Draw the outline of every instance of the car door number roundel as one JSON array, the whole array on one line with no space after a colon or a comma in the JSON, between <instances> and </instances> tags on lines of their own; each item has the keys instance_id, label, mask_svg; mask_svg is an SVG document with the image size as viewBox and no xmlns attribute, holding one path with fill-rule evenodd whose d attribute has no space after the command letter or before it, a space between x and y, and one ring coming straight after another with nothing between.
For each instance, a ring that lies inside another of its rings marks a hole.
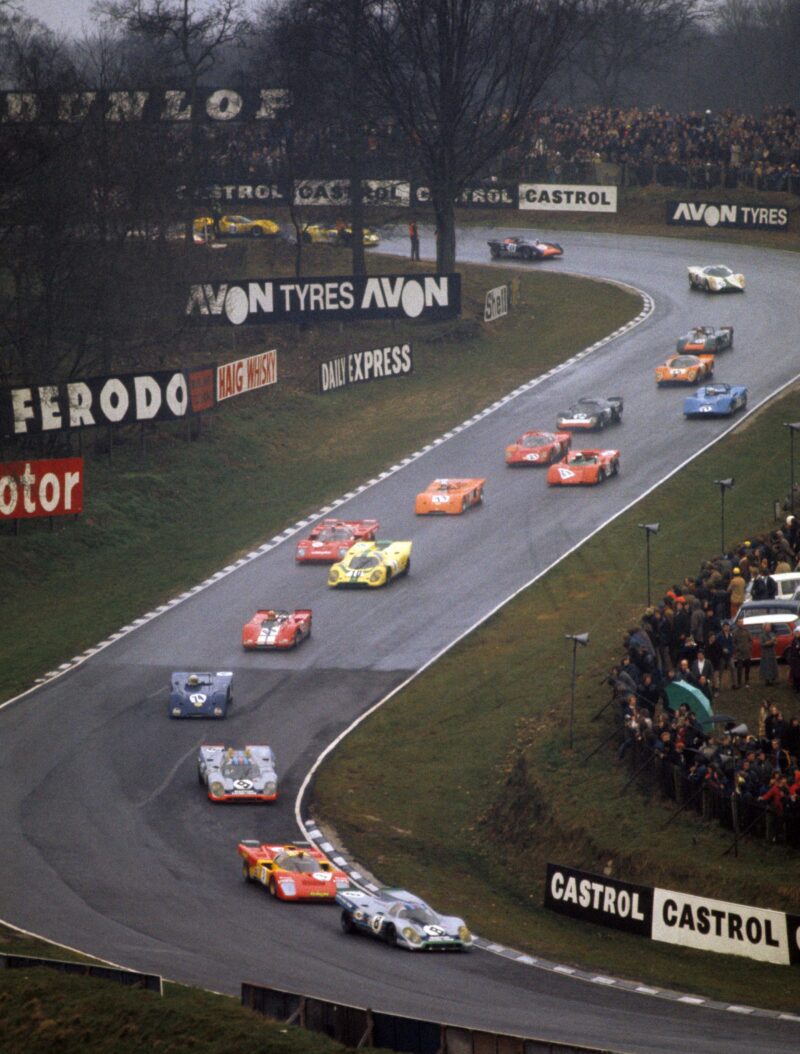
<instances>
[{"instance_id":1,"label":"car door number roundel","mask_svg":"<svg viewBox=\"0 0 800 1054\"><path fill-rule=\"evenodd\" d=\"M560 478L564 480L569 479L575 477L576 473L568 468L560 467L558 470Z\"/></svg>"}]
</instances>

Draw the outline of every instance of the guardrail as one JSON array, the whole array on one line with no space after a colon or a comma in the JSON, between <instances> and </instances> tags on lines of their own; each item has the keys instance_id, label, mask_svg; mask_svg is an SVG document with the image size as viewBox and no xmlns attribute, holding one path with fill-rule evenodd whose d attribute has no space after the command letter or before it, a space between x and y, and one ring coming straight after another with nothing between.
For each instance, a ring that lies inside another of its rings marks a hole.
<instances>
[{"instance_id":1,"label":"guardrail","mask_svg":"<svg viewBox=\"0 0 800 1054\"><path fill-rule=\"evenodd\" d=\"M0 954L0 969L25 969L42 966L60 972L109 980L125 986L138 987L163 995L163 982L161 976L141 973L104 965L9 954Z\"/></svg>"},{"instance_id":2,"label":"guardrail","mask_svg":"<svg viewBox=\"0 0 800 1054\"><path fill-rule=\"evenodd\" d=\"M329 1001L312 996L246 983L241 986L241 1003L254 1011L279 1021L324 1034L351 1048L373 1046L410 1054L614 1054L606 1048L587 1047L540 1039L488 1032L406 1017Z\"/></svg>"}]
</instances>

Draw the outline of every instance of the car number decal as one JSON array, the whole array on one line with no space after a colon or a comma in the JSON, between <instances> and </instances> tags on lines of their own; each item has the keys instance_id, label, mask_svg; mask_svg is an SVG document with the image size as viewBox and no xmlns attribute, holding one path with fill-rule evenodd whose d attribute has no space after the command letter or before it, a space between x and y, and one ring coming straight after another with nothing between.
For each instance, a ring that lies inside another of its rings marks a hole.
<instances>
[{"instance_id":1,"label":"car number decal","mask_svg":"<svg viewBox=\"0 0 800 1054\"><path fill-rule=\"evenodd\" d=\"M238 779L234 781L233 786L236 791L244 791L253 789L253 785L252 781L245 779Z\"/></svg>"},{"instance_id":2,"label":"car number decal","mask_svg":"<svg viewBox=\"0 0 800 1054\"><path fill-rule=\"evenodd\" d=\"M447 495L432 495L432 503L437 505L449 503L450 497Z\"/></svg>"},{"instance_id":3,"label":"car number decal","mask_svg":"<svg viewBox=\"0 0 800 1054\"><path fill-rule=\"evenodd\" d=\"M379 932L381 928L383 920L383 914L378 914L373 917L370 923L371 927L375 933Z\"/></svg>"},{"instance_id":4,"label":"car number decal","mask_svg":"<svg viewBox=\"0 0 800 1054\"><path fill-rule=\"evenodd\" d=\"M446 931L441 927L437 925L424 925L424 931L428 936L439 937L444 936Z\"/></svg>"},{"instance_id":5,"label":"car number decal","mask_svg":"<svg viewBox=\"0 0 800 1054\"><path fill-rule=\"evenodd\" d=\"M575 477L576 473L571 470L567 468L558 468L559 475L561 479L567 479Z\"/></svg>"},{"instance_id":6,"label":"car number decal","mask_svg":"<svg viewBox=\"0 0 800 1054\"><path fill-rule=\"evenodd\" d=\"M202 707L206 703L207 699L207 695L202 693L196 693L189 696L189 698L191 703L196 707Z\"/></svg>"},{"instance_id":7,"label":"car number decal","mask_svg":"<svg viewBox=\"0 0 800 1054\"><path fill-rule=\"evenodd\" d=\"M539 454L534 452L528 453L525 457L526 460L531 461L537 461L539 458Z\"/></svg>"}]
</instances>

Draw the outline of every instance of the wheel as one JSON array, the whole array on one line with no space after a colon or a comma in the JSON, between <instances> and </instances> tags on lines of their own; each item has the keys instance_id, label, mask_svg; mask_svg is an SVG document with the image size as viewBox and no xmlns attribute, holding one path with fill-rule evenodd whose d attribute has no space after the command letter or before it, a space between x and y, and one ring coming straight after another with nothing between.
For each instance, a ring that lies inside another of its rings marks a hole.
<instances>
[{"instance_id":1,"label":"wheel","mask_svg":"<svg viewBox=\"0 0 800 1054\"><path fill-rule=\"evenodd\" d=\"M462 497L461 507L461 511L462 513L466 510L468 506L467 499L466 497Z\"/></svg>"},{"instance_id":2,"label":"wheel","mask_svg":"<svg viewBox=\"0 0 800 1054\"><path fill-rule=\"evenodd\" d=\"M270 877L268 884L268 892L272 897L277 899L277 888L274 877Z\"/></svg>"},{"instance_id":3,"label":"wheel","mask_svg":"<svg viewBox=\"0 0 800 1054\"><path fill-rule=\"evenodd\" d=\"M252 238L258 238L262 237L264 232L258 227L252 229L250 233Z\"/></svg>"},{"instance_id":4,"label":"wheel","mask_svg":"<svg viewBox=\"0 0 800 1054\"><path fill-rule=\"evenodd\" d=\"M410 572L411 562L410 558L409 558L404 571L403 573L407 576Z\"/></svg>"},{"instance_id":5,"label":"wheel","mask_svg":"<svg viewBox=\"0 0 800 1054\"><path fill-rule=\"evenodd\" d=\"M344 910L341 915L340 922L342 931L346 934L352 934L356 931L356 926L350 912Z\"/></svg>"},{"instance_id":6,"label":"wheel","mask_svg":"<svg viewBox=\"0 0 800 1054\"><path fill-rule=\"evenodd\" d=\"M394 925L388 924L384 929L384 938L387 944L393 947L397 945L397 934Z\"/></svg>"},{"instance_id":7,"label":"wheel","mask_svg":"<svg viewBox=\"0 0 800 1054\"><path fill-rule=\"evenodd\" d=\"M198 781L201 785L205 785L205 780L201 770L198 767Z\"/></svg>"},{"instance_id":8,"label":"wheel","mask_svg":"<svg viewBox=\"0 0 800 1054\"><path fill-rule=\"evenodd\" d=\"M524 260L529 261L532 259L532 254L530 249L524 249L520 255Z\"/></svg>"},{"instance_id":9,"label":"wheel","mask_svg":"<svg viewBox=\"0 0 800 1054\"><path fill-rule=\"evenodd\" d=\"M615 459L612 464L612 474L616 476L619 472L619 462Z\"/></svg>"},{"instance_id":10,"label":"wheel","mask_svg":"<svg viewBox=\"0 0 800 1054\"><path fill-rule=\"evenodd\" d=\"M601 466L598 473L598 481L597 479L598 484L604 483L606 478L606 471L605 467Z\"/></svg>"},{"instance_id":11,"label":"wheel","mask_svg":"<svg viewBox=\"0 0 800 1054\"><path fill-rule=\"evenodd\" d=\"M302 632L298 630L295 635L294 640L294 647L296 648L301 642L303 638Z\"/></svg>"},{"instance_id":12,"label":"wheel","mask_svg":"<svg viewBox=\"0 0 800 1054\"><path fill-rule=\"evenodd\" d=\"M243 877L246 882L251 882L252 880L247 862L243 861L242 869Z\"/></svg>"},{"instance_id":13,"label":"wheel","mask_svg":"<svg viewBox=\"0 0 800 1054\"><path fill-rule=\"evenodd\" d=\"M605 428L606 422L604 417L599 417L597 424L598 429L602 432Z\"/></svg>"},{"instance_id":14,"label":"wheel","mask_svg":"<svg viewBox=\"0 0 800 1054\"><path fill-rule=\"evenodd\" d=\"M696 383L697 378L697 374L695 370L691 370L688 374L688 378L689 382L693 384Z\"/></svg>"}]
</instances>

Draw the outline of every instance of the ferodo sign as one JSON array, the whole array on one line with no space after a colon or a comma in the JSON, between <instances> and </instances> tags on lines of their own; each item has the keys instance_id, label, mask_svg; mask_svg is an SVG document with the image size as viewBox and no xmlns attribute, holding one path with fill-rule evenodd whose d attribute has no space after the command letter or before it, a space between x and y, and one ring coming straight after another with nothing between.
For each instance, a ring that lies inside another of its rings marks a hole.
<instances>
[{"instance_id":1,"label":"ferodo sign","mask_svg":"<svg viewBox=\"0 0 800 1054\"><path fill-rule=\"evenodd\" d=\"M594 185L572 185L521 183L519 187L519 210L568 211L617 212L617 190L616 186Z\"/></svg>"},{"instance_id":2,"label":"ferodo sign","mask_svg":"<svg viewBox=\"0 0 800 1054\"><path fill-rule=\"evenodd\" d=\"M67 458L6 463L0 463L0 520L22 519L77 514L83 509L83 458Z\"/></svg>"},{"instance_id":3,"label":"ferodo sign","mask_svg":"<svg viewBox=\"0 0 800 1054\"><path fill-rule=\"evenodd\" d=\"M781 912L741 905L667 890L654 889L652 939L668 943L714 952L741 956L778 964L789 964L792 958L788 939L786 915Z\"/></svg>"},{"instance_id":4,"label":"ferodo sign","mask_svg":"<svg viewBox=\"0 0 800 1054\"><path fill-rule=\"evenodd\" d=\"M335 320L408 318L440 319L456 317L460 311L460 275L408 275L302 278L286 278L262 280L234 280L224 283L191 285L185 312L189 317L211 324L226 325Z\"/></svg>"},{"instance_id":5,"label":"ferodo sign","mask_svg":"<svg viewBox=\"0 0 800 1054\"><path fill-rule=\"evenodd\" d=\"M159 371L147 374L107 376L56 384L8 389L0 393L0 430L7 435L31 434L96 426L125 424L134 422L183 418L189 410L188 385L183 371Z\"/></svg>"},{"instance_id":6,"label":"ferodo sign","mask_svg":"<svg viewBox=\"0 0 800 1054\"><path fill-rule=\"evenodd\" d=\"M273 349L247 358L234 361L217 367L216 397L218 402L228 398L274 384L277 380L277 352Z\"/></svg>"},{"instance_id":7,"label":"ferodo sign","mask_svg":"<svg viewBox=\"0 0 800 1054\"><path fill-rule=\"evenodd\" d=\"M625 931L649 937L651 932L653 893L651 888L640 886L558 865L548 863L545 906L555 911L586 921L613 927Z\"/></svg>"},{"instance_id":8,"label":"ferodo sign","mask_svg":"<svg viewBox=\"0 0 800 1054\"><path fill-rule=\"evenodd\" d=\"M408 375L413 372L413 358L411 345L407 343L400 345L388 346L365 351L346 354L320 364L320 391L324 393L377 379Z\"/></svg>"},{"instance_id":9,"label":"ferodo sign","mask_svg":"<svg viewBox=\"0 0 800 1054\"><path fill-rule=\"evenodd\" d=\"M666 208L666 224L671 225L772 230L787 230L789 223L789 213L786 207L703 202L686 202L668 201Z\"/></svg>"}]
</instances>

